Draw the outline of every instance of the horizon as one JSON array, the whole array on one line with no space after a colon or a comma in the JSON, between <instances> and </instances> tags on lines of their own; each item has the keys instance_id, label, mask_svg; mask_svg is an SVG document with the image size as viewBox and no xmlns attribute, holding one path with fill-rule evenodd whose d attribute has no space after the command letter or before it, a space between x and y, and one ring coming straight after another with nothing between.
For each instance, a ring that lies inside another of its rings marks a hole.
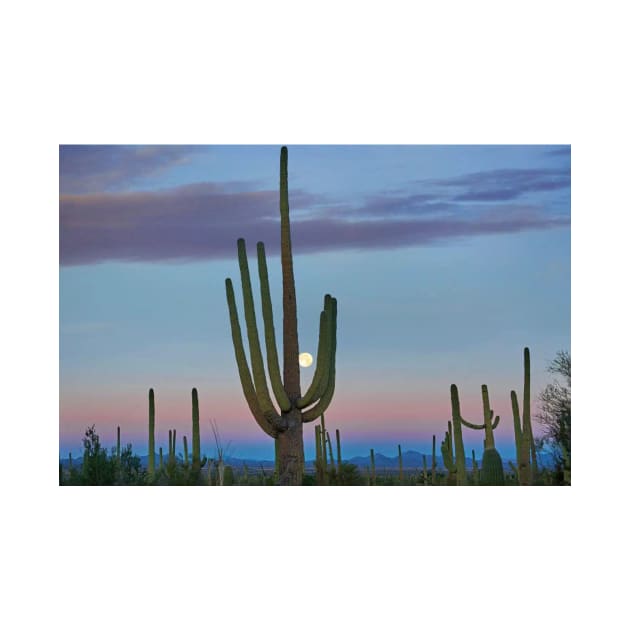
<instances>
[{"instance_id":1,"label":"horizon","mask_svg":"<svg viewBox=\"0 0 630 630\"><path fill-rule=\"evenodd\" d=\"M502 418L496 433L498 448L513 442L510 390L522 391L522 351L528 345L532 354L532 412L539 392L551 379L545 370L557 351L570 348L570 147L565 145L369 146L289 146L289 185L301 351L315 353L318 317L324 293L332 293L340 300L336 392L325 420L329 429L340 428L344 457L364 443L378 452L400 443L405 451L436 437L438 449L450 416L450 383L458 384L463 416L474 422L481 417L480 384L488 384L492 408ZM116 426L120 425L123 445L130 441L141 454L147 438L149 387L156 389L156 447L165 446L168 428L190 437L190 389L199 388L202 441L212 451L208 419L217 420L225 444L242 445L242 456L274 449L248 412L238 378L231 341L223 281L230 276L235 282L238 309L243 313L235 241L245 236L256 294L255 242L262 239L266 245L276 329L281 321L278 243L278 146L60 146L60 455L79 451L84 429L94 423L104 444L115 443ZM466 450L481 453L482 435L465 430ZM305 451L312 452L313 426L305 425ZM302 383L310 382L314 368L301 368Z\"/></svg>"}]
</instances>

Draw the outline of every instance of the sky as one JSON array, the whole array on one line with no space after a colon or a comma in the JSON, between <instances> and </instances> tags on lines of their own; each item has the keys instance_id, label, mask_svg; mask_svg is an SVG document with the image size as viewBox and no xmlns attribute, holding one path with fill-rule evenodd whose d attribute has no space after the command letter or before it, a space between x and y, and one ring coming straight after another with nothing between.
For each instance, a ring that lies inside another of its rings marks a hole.
<instances>
[{"instance_id":1,"label":"sky","mask_svg":"<svg viewBox=\"0 0 630 630\"><path fill-rule=\"evenodd\" d=\"M471 422L482 422L481 385L488 384L492 408L502 417L495 434L499 450L508 458L514 452L510 392L514 388L522 399L524 346L531 348L533 400L551 378L546 369L558 350L570 350L570 146L518 145L289 146L289 189L300 350L316 354L319 315L326 292L338 299L337 379L334 398L326 414L326 428L341 430L343 456L366 455L370 448L394 457L398 447L430 453L432 434L442 440L450 415L450 384L458 384L463 416ZM179 146L61 145L60 152L60 456L80 456L84 429L94 423L104 445L114 445L117 425L138 454L147 454L148 388L156 390L156 442L167 451L168 429L177 428L178 441L191 434L191 388L199 390L202 448L210 457L216 452L209 421L215 420L230 456L273 459L273 443L256 425L244 400L234 358L225 293L225 278L232 278L242 319L236 240L245 237L257 303L256 241L265 242L278 343L282 312L278 191L280 146ZM482 452L483 431L463 430L467 454ZM305 425L305 455L312 458L314 423ZM302 391L309 385L315 367L301 369Z\"/></svg>"}]
</instances>

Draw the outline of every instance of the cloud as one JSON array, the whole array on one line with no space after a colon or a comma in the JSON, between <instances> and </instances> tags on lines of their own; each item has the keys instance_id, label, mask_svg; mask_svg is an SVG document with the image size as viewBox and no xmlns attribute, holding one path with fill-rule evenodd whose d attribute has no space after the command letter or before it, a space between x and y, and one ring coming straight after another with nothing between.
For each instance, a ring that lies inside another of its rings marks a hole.
<instances>
[{"instance_id":1,"label":"cloud","mask_svg":"<svg viewBox=\"0 0 630 630\"><path fill-rule=\"evenodd\" d=\"M430 184L451 190L451 200L460 202L497 201L504 201L517 199L527 194L545 192L570 188L570 171L566 169L496 169L440 180L433 180Z\"/></svg>"},{"instance_id":2,"label":"cloud","mask_svg":"<svg viewBox=\"0 0 630 630\"><path fill-rule=\"evenodd\" d=\"M207 149L201 146L151 145L142 146L106 145L60 145L59 150L60 176L60 189L62 194L68 194L118 190L143 178L161 173L168 169L186 162L194 155Z\"/></svg>"},{"instance_id":3,"label":"cloud","mask_svg":"<svg viewBox=\"0 0 630 630\"><path fill-rule=\"evenodd\" d=\"M152 192L106 193L87 195L62 195L60 199L60 263L66 265L86 264L108 260L143 261L172 260L190 260L225 257L233 254L236 240L241 236L265 240L278 231L278 191L269 190L230 192L240 186L220 186L209 182ZM298 205L313 205L319 198L297 190L292 195L292 202Z\"/></svg>"},{"instance_id":4,"label":"cloud","mask_svg":"<svg viewBox=\"0 0 630 630\"><path fill-rule=\"evenodd\" d=\"M230 257L235 256L236 240L242 236L247 240L252 252L254 243L262 239L269 253L277 253L279 246L278 190L244 190L242 186L202 183L159 191L62 195L60 202L60 264L65 265L87 264L111 260L128 261L186 261ZM356 205L332 204L329 199L300 190L291 190L293 240L297 251L311 252L359 248L385 248L446 242L450 239L486 234L511 233L534 229L546 229L569 225L569 216L547 213L542 205L530 204L470 204L431 194L384 194L371 197ZM458 180L465 186L496 181L491 177L485 178L475 174ZM512 177L521 187L532 186L531 179ZM543 184L535 178L538 188Z\"/></svg>"}]
</instances>

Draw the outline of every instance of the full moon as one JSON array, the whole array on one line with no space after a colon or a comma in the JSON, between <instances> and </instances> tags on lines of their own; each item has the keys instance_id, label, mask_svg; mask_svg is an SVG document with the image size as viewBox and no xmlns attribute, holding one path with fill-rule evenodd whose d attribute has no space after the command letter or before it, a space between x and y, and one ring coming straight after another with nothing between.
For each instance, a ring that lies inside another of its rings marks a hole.
<instances>
[{"instance_id":1,"label":"full moon","mask_svg":"<svg viewBox=\"0 0 630 630\"><path fill-rule=\"evenodd\" d=\"M299 365L302 367L307 367L311 366L313 362L313 358L311 354L306 352L299 354Z\"/></svg>"}]
</instances>

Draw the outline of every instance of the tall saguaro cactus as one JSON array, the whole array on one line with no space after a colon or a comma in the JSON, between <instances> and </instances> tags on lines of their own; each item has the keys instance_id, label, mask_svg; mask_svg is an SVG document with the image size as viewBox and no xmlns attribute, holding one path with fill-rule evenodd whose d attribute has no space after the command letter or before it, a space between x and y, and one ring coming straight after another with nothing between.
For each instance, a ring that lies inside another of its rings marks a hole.
<instances>
[{"instance_id":1,"label":"tall saguaro cactus","mask_svg":"<svg viewBox=\"0 0 630 630\"><path fill-rule=\"evenodd\" d=\"M517 395L515 391L511 391L511 398L513 414L518 470L518 477L520 485L532 485L537 475L537 460L531 420L530 389L530 357L529 348L524 348L524 381L522 425L521 420Z\"/></svg>"},{"instance_id":2,"label":"tall saguaro cactus","mask_svg":"<svg viewBox=\"0 0 630 630\"><path fill-rule=\"evenodd\" d=\"M149 391L149 428L148 451L148 472L150 477L153 477L155 473L155 412L154 391L151 387Z\"/></svg>"},{"instance_id":3,"label":"tall saguaro cactus","mask_svg":"<svg viewBox=\"0 0 630 630\"><path fill-rule=\"evenodd\" d=\"M243 297L245 319L251 362L251 371L244 348L232 281L226 278L226 291L235 356L244 396L254 418L263 431L275 440L278 475L280 485L301 485L304 463L303 424L314 420L323 414L331 402L335 385L335 365L337 304L336 299L327 294L324 299L324 308L320 315L319 337L316 366L312 384L302 396L298 358L299 352L296 297L290 232L288 186L288 150L282 146L280 160L280 187L281 257L283 292L283 374L281 378L276 341L265 251L262 241L257 244L258 264L267 365L270 383L279 411L275 406L269 393L259 338L250 277L244 239L239 239L237 245Z\"/></svg>"},{"instance_id":4,"label":"tall saguaro cactus","mask_svg":"<svg viewBox=\"0 0 630 630\"><path fill-rule=\"evenodd\" d=\"M461 416L457 385L451 384L452 426L449 421L449 433L452 437L454 443L455 459L453 463L452 458L452 446L450 453L450 467L446 466L450 474L448 479L452 479L452 475L455 475L457 485L467 485L465 454L462 431L462 425L471 426ZM450 441L445 439L442 446L443 460L445 451L444 446L448 448Z\"/></svg>"}]
</instances>

